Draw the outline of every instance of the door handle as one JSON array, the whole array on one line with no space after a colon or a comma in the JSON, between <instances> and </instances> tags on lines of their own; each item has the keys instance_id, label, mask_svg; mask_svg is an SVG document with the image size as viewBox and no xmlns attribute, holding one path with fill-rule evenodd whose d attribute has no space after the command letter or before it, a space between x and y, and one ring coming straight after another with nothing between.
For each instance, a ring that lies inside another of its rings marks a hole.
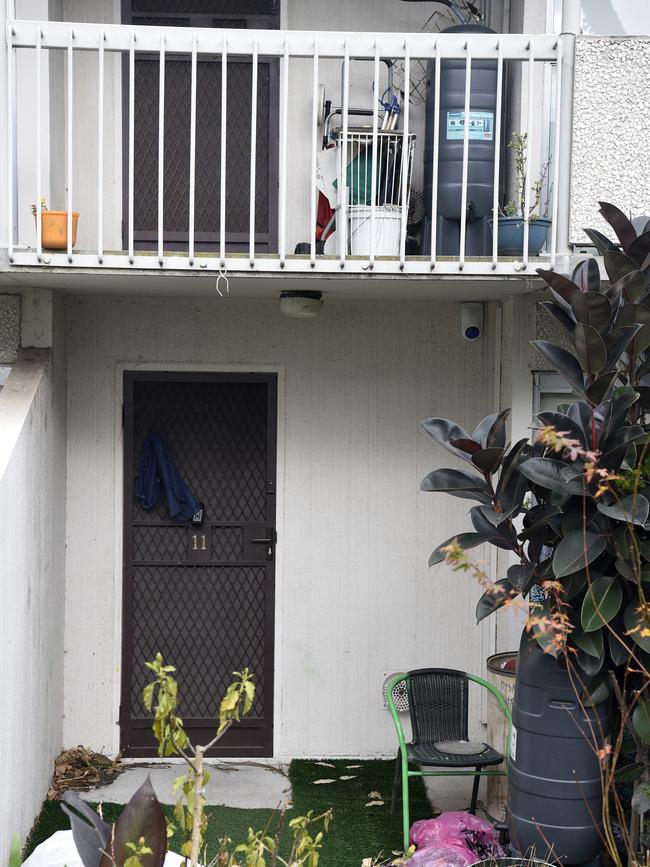
<instances>
[{"instance_id":1,"label":"door handle","mask_svg":"<svg viewBox=\"0 0 650 867\"><path fill-rule=\"evenodd\" d=\"M267 537L251 538L249 541L256 544L263 544L267 546L266 551L266 557L267 561L271 561L273 558L273 546L276 540L276 535L273 527L267 527Z\"/></svg>"}]
</instances>

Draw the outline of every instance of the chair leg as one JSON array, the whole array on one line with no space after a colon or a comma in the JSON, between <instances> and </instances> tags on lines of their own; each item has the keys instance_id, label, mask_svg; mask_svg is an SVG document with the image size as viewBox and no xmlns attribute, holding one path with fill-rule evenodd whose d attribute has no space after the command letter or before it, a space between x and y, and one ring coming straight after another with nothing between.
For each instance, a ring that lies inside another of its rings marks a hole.
<instances>
[{"instance_id":1,"label":"chair leg","mask_svg":"<svg viewBox=\"0 0 650 867\"><path fill-rule=\"evenodd\" d=\"M480 781L480 776L475 775L473 779L473 786L470 810L471 815L476 813L478 793ZM481 769L477 766L475 770L477 772Z\"/></svg>"},{"instance_id":2,"label":"chair leg","mask_svg":"<svg viewBox=\"0 0 650 867\"><path fill-rule=\"evenodd\" d=\"M401 764L402 780L402 800L403 822L403 844L404 852L406 852L409 846L410 827L409 804L409 790L408 761L406 758L402 758Z\"/></svg>"},{"instance_id":3,"label":"chair leg","mask_svg":"<svg viewBox=\"0 0 650 867\"><path fill-rule=\"evenodd\" d=\"M391 809L391 815L395 815L397 806L397 800L401 779L401 750L398 749L398 751L396 759L392 792Z\"/></svg>"}]
</instances>

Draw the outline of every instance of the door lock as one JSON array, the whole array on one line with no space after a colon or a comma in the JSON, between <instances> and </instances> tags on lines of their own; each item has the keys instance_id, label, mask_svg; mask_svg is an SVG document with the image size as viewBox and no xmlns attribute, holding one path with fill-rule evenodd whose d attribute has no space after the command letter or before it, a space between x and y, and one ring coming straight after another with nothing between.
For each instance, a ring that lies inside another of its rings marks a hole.
<instances>
[{"instance_id":1,"label":"door lock","mask_svg":"<svg viewBox=\"0 0 650 867\"><path fill-rule=\"evenodd\" d=\"M251 538L249 542L259 544L264 544L267 546L266 555L266 559L270 562L273 558L273 545L276 540L275 532L271 526L267 530L267 536L262 538Z\"/></svg>"}]
</instances>

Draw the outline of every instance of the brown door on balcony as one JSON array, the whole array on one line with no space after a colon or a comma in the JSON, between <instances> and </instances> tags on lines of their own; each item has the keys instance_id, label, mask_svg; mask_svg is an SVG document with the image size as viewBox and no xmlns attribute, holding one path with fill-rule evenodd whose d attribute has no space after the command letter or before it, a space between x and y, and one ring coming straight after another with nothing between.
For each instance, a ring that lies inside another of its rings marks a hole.
<instances>
[{"instance_id":1,"label":"brown door on balcony","mask_svg":"<svg viewBox=\"0 0 650 867\"><path fill-rule=\"evenodd\" d=\"M142 690L152 677L143 664L161 651L167 664L175 664L180 688L180 712L193 743L207 743L215 734L219 702L235 672L246 666L254 673L256 696L252 714L230 729L213 755L272 756L275 528L276 406L277 382L274 374L214 374L127 372L124 376L124 486L122 695L120 712L121 750L129 756L155 756L151 717L142 704ZM179 475L205 509L202 524L172 519L163 484L156 505L146 509L136 492L138 472L148 436L153 433L161 439Z\"/></svg>"},{"instance_id":2,"label":"brown door on balcony","mask_svg":"<svg viewBox=\"0 0 650 867\"><path fill-rule=\"evenodd\" d=\"M164 246L166 250L187 250L189 227L190 109L191 67L188 55L165 54L164 183ZM195 209L195 249L216 252L219 246L221 114L221 56L200 55L197 64ZM158 144L159 60L154 54L136 54L135 68L134 135L134 244L136 249L156 249L158 217ZM249 228L252 63L246 58L233 58L228 60L227 105L226 210L226 251L248 250ZM159 26L273 29L279 27L278 0L123 0L123 22ZM260 253L276 250L277 224L278 106L278 61L260 56L258 67L255 213L255 247ZM128 247L128 56L123 57L123 246Z\"/></svg>"}]
</instances>

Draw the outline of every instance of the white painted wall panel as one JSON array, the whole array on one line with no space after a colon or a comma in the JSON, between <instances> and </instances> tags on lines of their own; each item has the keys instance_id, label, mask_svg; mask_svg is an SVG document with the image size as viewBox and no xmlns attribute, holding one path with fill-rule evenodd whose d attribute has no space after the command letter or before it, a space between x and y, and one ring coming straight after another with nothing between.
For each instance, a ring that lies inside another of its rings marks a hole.
<instances>
[{"instance_id":1,"label":"white painted wall panel","mask_svg":"<svg viewBox=\"0 0 650 867\"><path fill-rule=\"evenodd\" d=\"M278 369L280 375L277 625L276 755L392 754L395 740L379 694L382 671L433 664L482 671L482 659L492 648L472 618L479 591L470 579L439 568L430 574L426 560L434 545L467 525L467 501L419 492L419 480L432 468L455 462L418 431L418 419L437 413L470 425L495 407L491 339L469 345L460 338L456 304L327 302L319 318L308 322L281 317L277 303L237 301L236 297L215 301L69 299L68 534L66 630L66 711L64 743L116 749L119 672L121 430L119 424L121 366L140 363L188 369Z\"/></svg>"},{"instance_id":2,"label":"white painted wall panel","mask_svg":"<svg viewBox=\"0 0 650 867\"><path fill-rule=\"evenodd\" d=\"M16 363L0 395L0 589L3 608L3 625L0 631L0 656L3 668L3 712L0 721L0 766L8 782L0 801L0 850L5 858L12 834L19 833L23 842L45 797L55 757L62 745L63 707L64 527L65 507L65 370L62 358L40 350L29 361L24 358Z\"/></svg>"}]
</instances>

